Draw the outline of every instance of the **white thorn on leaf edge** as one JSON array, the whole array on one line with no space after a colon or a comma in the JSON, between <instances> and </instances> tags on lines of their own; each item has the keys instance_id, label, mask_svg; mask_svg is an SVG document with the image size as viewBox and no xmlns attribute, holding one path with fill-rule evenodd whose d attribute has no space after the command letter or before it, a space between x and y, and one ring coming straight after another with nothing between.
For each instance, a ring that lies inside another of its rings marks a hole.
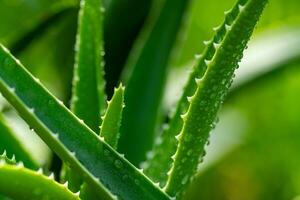
<instances>
[{"instance_id":1,"label":"white thorn on leaf edge","mask_svg":"<svg viewBox=\"0 0 300 200\"><path fill-rule=\"evenodd\" d=\"M49 179L54 180L54 173L52 172L48 177Z\"/></svg>"}]
</instances>

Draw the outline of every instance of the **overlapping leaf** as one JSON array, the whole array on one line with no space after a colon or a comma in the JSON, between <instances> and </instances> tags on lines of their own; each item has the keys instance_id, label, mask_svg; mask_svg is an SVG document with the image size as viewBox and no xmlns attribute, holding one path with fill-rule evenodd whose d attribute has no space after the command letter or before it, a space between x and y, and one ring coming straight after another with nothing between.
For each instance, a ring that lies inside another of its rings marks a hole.
<instances>
[{"instance_id":1,"label":"overlapping leaf","mask_svg":"<svg viewBox=\"0 0 300 200\"><path fill-rule=\"evenodd\" d=\"M83 176L83 178L94 190L97 194L103 198L111 198L111 193L122 199L169 199L169 197L165 194L132 165L103 141L93 132L79 119L74 115L60 102L54 97L21 65L19 61L13 58L8 51L1 45L0 52L0 90L3 95L16 109L22 117L37 133L47 144L50 148L58 154L66 164Z\"/></svg>"}]
</instances>

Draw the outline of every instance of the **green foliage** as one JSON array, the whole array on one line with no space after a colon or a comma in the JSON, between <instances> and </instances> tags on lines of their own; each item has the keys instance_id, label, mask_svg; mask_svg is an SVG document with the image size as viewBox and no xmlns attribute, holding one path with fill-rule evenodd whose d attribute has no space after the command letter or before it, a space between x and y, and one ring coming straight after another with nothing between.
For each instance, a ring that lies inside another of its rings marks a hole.
<instances>
[{"instance_id":1,"label":"green foliage","mask_svg":"<svg viewBox=\"0 0 300 200\"><path fill-rule=\"evenodd\" d=\"M215 125L215 120L218 109L224 98L231 84L233 78L233 74L242 56L243 51L249 39L266 1L261 1L261 6L259 1L254 1L244 4L244 1L239 1L234 8L225 14L225 19L223 24L215 29L216 33L212 40L205 42L207 47L204 51L203 55L196 55L197 62L190 76L170 122L165 128L161 138L154 148L153 152L151 152L149 160L144 164L146 174L164 186L167 180L167 172L172 173L170 179L176 178L178 180L167 184L182 185L186 185L195 172L198 164L202 159L202 154L204 154L204 146L207 140L209 132ZM174 159L174 165L179 164L178 168L179 172L173 172L177 166L172 166L173 171L169 171ZM179 192L179 188L174 188L170 195L174 195ZM256 10L256 13L249 13L251 9ZM186 172L180 172L182 168Z\"/></svg>"},{"instance_id":2,"label":"green foliage","mask_svg":"<svg viewBox=\"0 0 300 200\"><path fill-rule=\"evenodd\" d=\"M231 10L225 13L225 19L221 26L215 28L215 36L206 45L203 55L197 55L196 64L192 70L175 110L160 139L156 135L163 119L163 95L168 72L171 67L171 55L190 4L190 0L168 0L155 2L141 33L137 35L150 8L150 1L133 1L127 4L119 0L104 1L96 0L81 0L79 11L72 88L52 88L65 103L70 99L70 108L47 90L38 78L37 61L34 68L26 69L4 46L0 44L0 91L10 105L4 104L3 114L13 107L29 126L59 158L53 158L52 162L42 166L50 177L45 176L41 170L33 171L40 167L23 146L22 142L9 127L4 117L0 116L0 149L3 153L0 157L0 181L0 195L0 199L72 199L95 200L93 199L157 200L186 199L185 195L198 173L197 168L202 161L210 132L215 126L217 113L231 85L234 74L248 41L263 10L267 0L239 0ZM36 56L43 57L48 46L52 46L59 34L74 34L73 15L77 4L71 0L66 0L56 4L47 1L39 10L47 10L50 5L49 16L55 18L35 25L31 24L23 30L24 38L12 45L15 52L19 53L24 49L28 48L27 54L20 54L26 62ZM60 51L60 55L50 56L41 62L48 69L56 71L55 75L46 75L48 80L54 81L55 76L67 80L64 75L57 73L59 68L52 69L54 64L70 65L69 60L73 53ZM120 84L112 96L111 88L117 84L125 59L128 60L123 72L126 89ZM74 38L68 39L60 38L61 43L54 48L61 48L65 45L70 47ZM35 38L42 30L54 30L47 37ZM146 153L153 148L144 164L145 172L135 167L146 159ZM104 72L105 61L109 61L106 70L109 85L105 87ZM14 36L4 40L11 45L15 41ZM105 106L106 94L112 99ZM125 14L133 10L138 12L131 15ZM38 11L33 21L41 17ZM133 7L143 4L139 11ZM39 46L38 40L46 43ZM159 141L153 147L155 138ZM64 162L61 170L59 162ZM66 67L64 73L71 71ZM136 42L131 50L132 41ZM27 40L26 32L31 38ZM24 16L30 15L24 11ZM54 25L47 27L54 21ZM64 30L67 26L71 30ZM52 61L58 58L57 63Z\"/></svg>"},{"instance_id":3,"label":"green foliage","mask_svg":"<svg viewBox=\"0 0 300 200\"><path fill-rule=\"evenodd\" d=\"M37 79L30 75L26 69L20 64L18 60L15 60L3 46L1 46L0 53L0 62L2 66L0 70L0 79L1 77L0 89L5 97L17 110L23 118L56 153L73 169L82 175L85 181L95 188L98 195L106 195L102 198L110 198L110 193L107 188L115 195L120 196L124 199L154 199L156 198L167 199L167 196L160 191L153 183L144 176L119 154L115 151L85 125L83 121L77 118L58 100L54 97L39 83ZM128 191L136 191L133 193L128 193ZM121 169L123 173L119 173Z\"/></svg>"}]
</instances>

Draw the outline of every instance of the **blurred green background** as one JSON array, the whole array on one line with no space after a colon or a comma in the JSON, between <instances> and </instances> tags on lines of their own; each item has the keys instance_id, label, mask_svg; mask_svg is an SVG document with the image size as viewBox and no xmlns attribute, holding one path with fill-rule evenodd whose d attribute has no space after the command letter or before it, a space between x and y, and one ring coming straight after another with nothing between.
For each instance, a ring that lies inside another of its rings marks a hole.
<instances>
[{"instance_id":1,"label":"blurred green background","mask_svg":"<svg viewBox=\"0 0 300 200\"><path fill-rule=\"evenodd\" d=\"M299 0L270 0L246 52L232 89L219 115L219 123L216 128L211 134L210 144L207 148L207 155L204 159L204 163L199 166L199 174L192 185L186 197L195 200L297 200L300 193L300 51L300 5ZM0 0L0 42L9 47L12 51L32 73L39 77L48 89L67 104L69 103L72 74L78 6L79 2L75 0ZM223 12L228 9L234 4L234 0L209 0L194 0L189 9L189 13L186 17L184 26L172 55L168 84L165 94L164 108L167 112L176 101L176 97L182 87L188 70L192 65L194 55L201 52L204 46L202 41L210 38L213 33L212 28L220 24L223 18ZM111 88L116 84L133 42L142 28L147 16L151 17L164 1L158 0L140 0L135 6L131 7L121 13L107 17L105 24L106 59L107 64L106 69L108 85L106 90L110 96ZM11 127L16 130L17 136L35 156L39 162L49 164L52 156L46 146L32 133L28 130L10 107L2 100L2 109ZM130 16L132 11L138 11L139 18L133 19L129 17L125 19L119 16ZM117 30L124 27L128 29L125 35ZM182 73L182 80L178 80L178 72ZM111 1L107 0L105 4L109 7Z\"/></svg>"}]
</instances>

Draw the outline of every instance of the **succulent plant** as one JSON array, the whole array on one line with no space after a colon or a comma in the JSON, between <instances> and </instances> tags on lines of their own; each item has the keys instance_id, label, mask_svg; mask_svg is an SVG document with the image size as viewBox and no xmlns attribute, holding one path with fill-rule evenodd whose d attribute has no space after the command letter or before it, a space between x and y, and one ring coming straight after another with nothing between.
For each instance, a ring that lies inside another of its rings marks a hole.
<instances>
[{"instance_id":1,"label":"succulent plant","mask_svg":"<svg viewBox=\"0 0 300 200\"><path fill-rule=\"evenodd\" d=\"M162 124L159 118L170 54L189 4L189 0L166 0L156 17L140 35L131 52L123 76L125 88L121 83L115 90L110 100L106 102L104 71L105 61L105 53L103 39L103 22L105 10L101 0L82 0L80 6L76 44L76 51L71 103L70 108L48 91L39 80L35 77L1 44L0 49L0 92L32 129L64 163L61 178L58 173L54 175L48 169L44 170L31 156L12 134L4 119L0 118L0 128L2 132L0 144L2 149L6 149L0 159L0 181L0 194L15 199L109 199L142 200L185 199L186 188L192 184L205 154L205 147L209 139L209 133L216 125L217 113L231 85L234 75L248 42L268 0L238 0L231 10L225 12L225 18L222 24L214 29L215 33L211 40L205 42L206 47L203 53L195 56L196 61L180 98L162 134L157 137L156 130Z\"/></svg>"}]
</instances>

